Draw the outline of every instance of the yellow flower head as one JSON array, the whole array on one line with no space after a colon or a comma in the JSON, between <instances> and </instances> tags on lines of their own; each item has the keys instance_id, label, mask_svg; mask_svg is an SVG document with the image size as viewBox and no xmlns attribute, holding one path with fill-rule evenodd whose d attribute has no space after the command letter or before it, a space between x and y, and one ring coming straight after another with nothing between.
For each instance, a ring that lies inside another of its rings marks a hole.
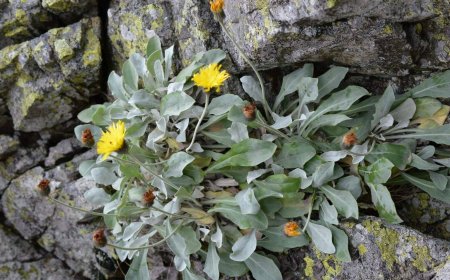
<instances>
[{"instance_id":1,"label":"yellow flower head","mask_svg":"<svg viewBox=\"0 0 450 280\"><path fill-rule=\"evenodd\" d=\"M121 121L116 122L118 123L113 123L108 127L106 132L104 131L97 144L97 153L103 155L103 160L107 159L112 152L119 151L124 147L125 143L124 139L126 130L125 127L125 123Z\"/></svg>"},{"instance_id":2,"label":"yellow flower head","mask_svg":"<svg viewBox=\"0 0 450 280\"><path fill-rule=\"evenodd\" d=\"M213 0L211 1L210 2L210 8L213 13L218 14L222 12L223 10L224 4L224 0Z\"/></svg>"},{"instance_id":3,"label":"yellow flower head","mask_svg":"<svg viewBox=\"0 0 450 280\"><path fill-rule=\"evenodd\" d=\"M218 63L213 63L200 69L198 73L194 74L192 79L196 86L203 88L205 92L209 92L212 88L216 88L216 92L219 93L220 91L220 87L223 85L224 81L230 77L226 70L220 71L222 65L216 64Z\"/></svg>"},{"instance_id":4,"label":"yellow flower head","mask_svg":"<svg viewBox=\"0 0 450 280\"><path fill-rule=\"evenodd\" d=\"M286 236L293 237L301 235L301 233L299 229L299 225L295 222L292 221L287 223L284 226L284 232Z\"/></svg>"}]
</instances>

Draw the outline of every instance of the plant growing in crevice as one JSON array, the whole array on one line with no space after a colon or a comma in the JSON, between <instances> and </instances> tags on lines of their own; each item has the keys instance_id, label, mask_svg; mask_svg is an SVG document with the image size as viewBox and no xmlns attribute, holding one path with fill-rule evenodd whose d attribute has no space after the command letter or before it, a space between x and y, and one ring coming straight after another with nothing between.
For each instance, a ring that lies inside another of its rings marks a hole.
<instances>
[{"instance_id":1,"label":"plant growing in crevice","mask_svg":"<svg viewBox=\"0 0 450 280\"><path fill-rule=\"evenodd\" d=\"M319 77L313 79L313 64L308 64L285 76L273 105L267 102L261 77L243 76L240 81L251 102L229 93L215 94L210 89L218 89L228 76L219 66L226 54L220 50L212 50L197 54L191 63L176 75L172 73L173 46L163 52L158 36L154 36L149 41L146 55L134 54L123 64L121 76L114 72L109 76L108 85L115 100L110 103L94 105L80 113L77 117L86 124L75 127L75 136L86 145L95 145L100 155L97 159L83 162L79 168L80 174L102 186L112 186L114 191L110 193L99 187L86 192L84 197L96 207L103 207L102 213L92 212L103 217L105 229L94 234L97 246L112 246L121 261L132 260L127 279L149 279L149 271L146 260L148 249L165 243L174 254L174 263L185 279L204 279L192 268L190 256L196 254L205 260L204 272L210 279L219 279L220 272L234 278L250 271L255 279L282 279L281 273L267 252L279 252L313 243L322 253L335 254L338 260L350 261L347 235L338 226L340 217L359 219L357 198L370 195L379 216L392 223L401 223L388 188L406 184L414 185L438 199L450 203L449 169L450 165L450 125L445 124L450 108L437 99L447 97L450 90L450 71L434 76L402 95L396 95L389 85L382 96L373 96L364 88L356 86L339 87L349 69L335 66ZM216 74L217 80L194 78L209 69ZM221 22L221 9L214 15Z\"/></svg>"}]
</instances>

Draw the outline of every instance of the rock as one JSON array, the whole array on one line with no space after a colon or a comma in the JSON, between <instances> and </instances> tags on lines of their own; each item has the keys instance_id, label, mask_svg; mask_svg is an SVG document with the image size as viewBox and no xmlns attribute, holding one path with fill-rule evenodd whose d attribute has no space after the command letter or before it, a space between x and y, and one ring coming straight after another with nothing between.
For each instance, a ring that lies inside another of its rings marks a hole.
<instances>
[{"instance_id":1,"label":"rock","mask_svg":"<svg viewBox=\"0 0 450 280\"><path fill-rule=\"evenodd\" d=\"M54 166L56 163L62 161L67 160L76 153L81 151L82 147L78 140L75 138L70 138L61 141L55 146L50 148L49 150L49 154L45 161L45 166L48 167Z\"/></svg>"},{"instance_id":2,"label":"rock","mask_svg":"<svg viewBox=\"0 0 450 280\"><path fill-rule=\"evenodd\" d=\"M101 61L101 50L99 38L100 34L100 23L98 17L84 20L64 28L53 29L38 38L16 45L8 46L0 51L0 96L6 94L8 107L13 120L15 129L26 132L39 131L65 122L73 118L76 113L87 104L89 97L97 93Z\"/></svg>"},{"instance_id":3,"label":"rock","mask_svg":"<svg viewBox=\"0 0 450 280\"><path fill-rule=\"evenodd\" d=\"M18 139L11 137L7 135L0 135L0 159L2 159L12 153L16 151L19 145L19 143Z\"/></svg>"},{"instance_id":4,"label":"rock","mask_svg":"<svg viewBox=\"0 0 450 280\"><path fill-rule=\"evenodd\" d=\"M415 193L410 198L406 199L397 207L399 214L406 224L424 233L446 240L450 240L450 205L430 197L427 193Z\"/></svg>"},{"instance_id":5,"label":"rock","mask_svg":"<svg viewBox=\"0 0 450 280\"><path fill-rule=\"evenodd\" d=\"M17 280L29 279L38 280L48 280L71 279L78 279L73 272L65 267L64 263L59 260L55 258L49 257L43 257L35 261L29 262L14 262L0 263L0 279Z\"/></svg>"},{"instance_id":6,"label":"rock","mask_svg":"<svg viewBox=\"0 0 450 280\"><path fill-rule=\"evenodd\" d=\"M7 262L25 262L37 259L43 256L31 245L31 244L25 241L15 234L10 230L4 226L0 224L0 249L2 253L0 257L0 265ZM1 279L7 279L6 277Z\"/></svg>"},{"instance_id":7,"label":"rock","mask_svg":"<svg viewBox=\"0 0 450 280\"><path fill-rule=\"evenodd\" d=\"M399 225L388 225L378 218L366 217L356 223L346 222L341 225L342 229L348 233L352 261L347 263L338 262L335 256L322 253L312 245L308 247L289 251L287 257L279 257L284 279L297 279L302 277L306 279L408 279L430 279L434 275L448 275L449 269L450 242L430 237L407 227Z\"/></svg>"},{"instance_id":8,"label":"rock","mask_svg":"<svg viewBox=\"0 0 450 280\"><path fill-rule=\"evenodd\" d=\"M0 36L2 39L0 42L0 48L10 45L20 43L38 36L48 30L57 27L61 24L67 25L75 22L83 17L96 15L96 11L97 1L93 0L80 0L76 1L66 0L29 0L25 1L0 1Z\"/></svg>"},{"instance_id":9,"label":"rock","mask_svg":"<svg viewBox=\"0 0 450 280\"><path fill-rule=\"evenodd\" d=\"M35 240L43 248L65 262L75 272L92 279L99 273L96 264L95 255L91 241L91 233L97 227L95 223L87 225L78 225L77 221L84 217L84 213L74 210L51 201L36 192L35 187L44 177L51 181L52 195L65 203L86 209L91 207L83 198L83 193L89 189L95 187L95 182L84 179L70 182L57 180L51 176L58 173L54 171L45 172L41 167L37 167L13 180L3 195L2 199L3 211L6 218L26 240Z\"/></svg>"}]
</instances>

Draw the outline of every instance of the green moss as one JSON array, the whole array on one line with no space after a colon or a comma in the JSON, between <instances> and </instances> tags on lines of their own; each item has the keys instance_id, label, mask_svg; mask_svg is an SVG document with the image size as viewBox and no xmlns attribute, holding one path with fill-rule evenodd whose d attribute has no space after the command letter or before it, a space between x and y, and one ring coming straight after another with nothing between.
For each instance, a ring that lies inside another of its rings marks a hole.
<instances>
[{"instance_id":1,"label":"green moss","mask_svg":"<svg viewBox=\"0 0 450 280\"><path fill-rule=\"evenodd\" d=\"M29 21L27 15L25 11L21 9L17 9L15 12L14 18L10 21L6 21L3 25L3 32L6 38L7 37L29 36L31 35L27 28L28 22Z\"/></svg>"},{"instance_id":2,"label":"green moss","mask_svg":"<svg viewBox=\"0 0 450 280\"><path fill-rule=\"evenodd\" d=\"M332 8L336 6L337 2L337 0L327 0L326 5L327 3L327 8L331 9Z\"/></svg>"},{"instance_id":3,"label":"green moss","mask_svg":"<svg viewBox=\"0 0 450 280\"><path fill-rule=\"evenodd\" d=\"M397 232L393 230L384 227L380 222L369 220L365 220L362 224L368 231L376 237L376 243L380 251L382 259L384 260L388 269L392 270L393 265L396 261L396 249L399 242L399 236Z\"/></svg>"},{"instance_id":4,"label":"green moss","mask_svg":"<svg viewBox=\"0 0 450 280\"><path fill-rule=\"evenodd\" d=\"M364 244L359 244L357 248L358 248L359 254L361 256L365 255L367 253L367 249Z\"/></svg>"},{"instance_id":5,"label":"green moss","mask_svg":"<svg viewBox=\"0 0 450 280\"><path fill-rule=\"evenodd\" d=\"M65 39L59 39L55 41L54 46L55 51L58 58L62 61L66 61L74 57L74 51Z\"/></svg>"},{"instance_id":6,"label":"green moss","mask_svg":"<svg viewBox=\"0 0 450 280\"><path fill-rule=\"evenodd\" d=\"M86 50L83 55L82 59L83 63L84 66L89 67L94 67L100 65L102 59L101 56L101 47L100 42L96 35L94 33L92 29L91 29L87 31L87 39Z\"/></svg>"},{"instance_id":7,"label":"green moss","mask_svg":"<svg viewBox=\"0 0 450 280\"><path fill-rule=\"evenodd\" d=\"M304 260L306 264L306 266L304 270L305 276L310 277L312 279L313 279L314 271L313 272L314 265L314 261L313 259L309 257L305 257Z\"/></svg>"}]
</instances>

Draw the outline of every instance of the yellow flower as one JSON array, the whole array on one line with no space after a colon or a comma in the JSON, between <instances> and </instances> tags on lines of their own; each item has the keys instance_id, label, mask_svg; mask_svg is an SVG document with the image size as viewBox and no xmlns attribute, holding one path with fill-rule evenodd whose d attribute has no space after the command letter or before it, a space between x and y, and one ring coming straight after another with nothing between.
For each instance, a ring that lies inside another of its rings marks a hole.
<instances>
[{"instance_id":1,"label":"yellow flower","mask_svg":"<svg viewBox=\"0 0 450 280\"><path fill-rule=\"evenodd\" d=\"M221 65L214 63L200 69L199 73L194 74L192 79L196 86L203 88L205 92L209 92L212 88L216 88L216 92L218 93L220 92L220 88L223 84L225 80L231 76L224 70L220 72Z\"/></svg>"},{"instance_id":2,"label":"yellow flower","mask_svg":"<svg viewBox=\"0 0 450 280\"><path fill-rule=\"evenodd\" d=\"M97 144L97 153L103 155L103 160L107 159L112 152L119 151L124 147L125 143L124 139L125 137L125 123L121 121L116 122L118 123L113 123L108 127L106 132L102 132L102 135L99 140Z\"/></svg>"},{"instance_id":3,"label":"yellow flower","mask_svg":"<svg viewBox=\"0 0 450 280\"><path fill-rule=\"evenodd\" d=\"M224 0L212 0L214 1L210 1L210 8L212 12L217 14L222 12L223 10L224 4Z\"/></svg>"},{"instance_id":4,"label":"yellow flower","mask_svg":"<svg viewBox=\"0 0 450 280\"><path fill-rule=\"evenodd\" d=\"M299 225L295 222L292 221L287 223L284 226L284 231L285 235L291 237L300 236L301 234L300 230L299 229Z\"/></svg>"}]
</instances>

